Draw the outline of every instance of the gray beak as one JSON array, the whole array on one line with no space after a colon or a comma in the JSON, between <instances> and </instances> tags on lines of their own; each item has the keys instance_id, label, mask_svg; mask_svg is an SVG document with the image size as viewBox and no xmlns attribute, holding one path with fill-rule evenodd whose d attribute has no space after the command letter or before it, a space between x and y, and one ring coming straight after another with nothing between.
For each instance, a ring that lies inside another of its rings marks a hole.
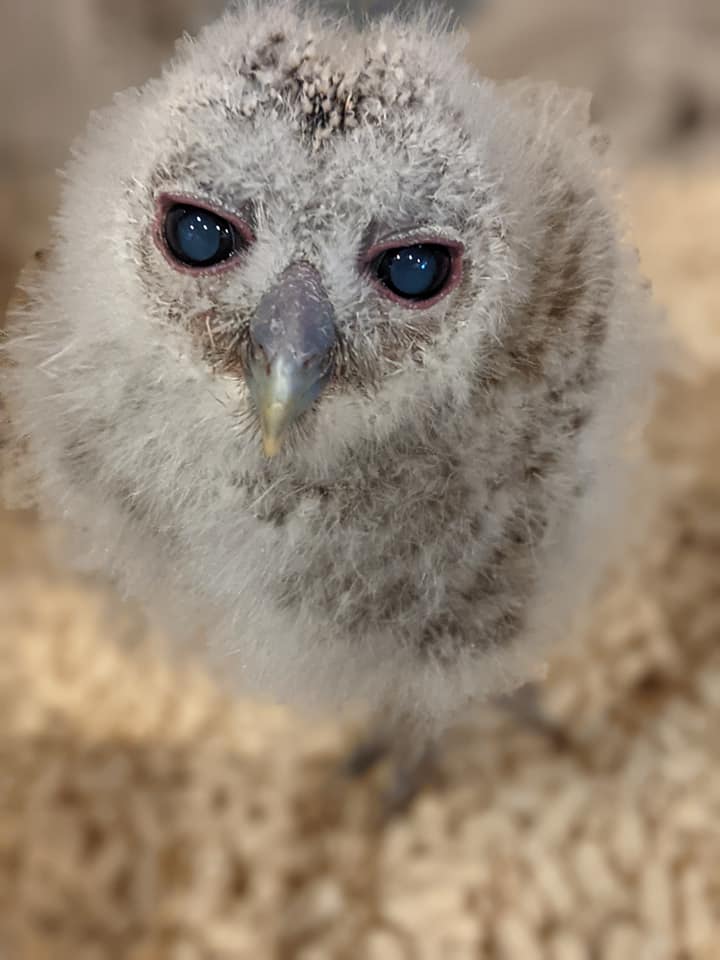
<instances>
[{"instance_id":1,"label":"gray beak","mask_svg":"<svg viewBox=\"0 0 720 960\"><path fill-rule=\"evenodd\" d=\"M261 300L250 325L250 343L247 382L259 416L265 456L272 457L278 453L288 429L314 402L328 381L332 372L332 357L337 338L334 311L317 270L306 262L298 262L290 265Z\"/></svg>"}]
</instances>

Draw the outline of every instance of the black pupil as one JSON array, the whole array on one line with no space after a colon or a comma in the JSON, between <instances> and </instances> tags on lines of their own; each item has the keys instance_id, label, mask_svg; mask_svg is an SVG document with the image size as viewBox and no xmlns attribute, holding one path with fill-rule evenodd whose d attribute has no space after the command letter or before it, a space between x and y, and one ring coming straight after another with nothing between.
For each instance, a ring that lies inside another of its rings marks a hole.
<instances>
[{"instance_id":1,"label":"black pupil","mask_svg":"<svg viewBox=\"0 0 720 960\"><path fill-rule=\"evenodd\" d=\"M376 271L380 280L395 294L409 300L418 301L430 299L441 290L449 277L451 261L447 248L436 244L416 244L411 246L394 248L383 253L376 262Z\"/></svg>"},{"instance_id":2,"label":"black pupil","mask_svg":"<svg viewBox=\"0 0 720 960\"><path fill-rule=\"evenodd\" d=\"M224 260L236 253L236 237L234 229L229 222L213 212L197 207L181 204L177 204L170 208L165 218L165 235L168 248L175 258L182 263L190 266L201 267L211 266Z\"/></svg>"}]
</instances>

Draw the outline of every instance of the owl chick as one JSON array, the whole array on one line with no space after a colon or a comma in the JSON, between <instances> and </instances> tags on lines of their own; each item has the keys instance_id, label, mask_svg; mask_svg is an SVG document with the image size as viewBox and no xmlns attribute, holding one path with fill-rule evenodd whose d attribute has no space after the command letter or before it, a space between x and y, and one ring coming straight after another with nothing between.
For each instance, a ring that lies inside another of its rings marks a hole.
<instances>
[{"instance_id":1,"label":"owl chick","mask_svg":"<svg viewBox=\"0 0 720 960\"><path fill-rule=\"evenodd\" d=\"M249 1L231 10L194 40L185 40L160 78L121 96L93 119L69 166L48 266L27 284L29 302L13 314L5 392L48 513L66 521L80 557L164 618L178 639L204 636L225 673L242 686L308 704L368 703L382 714L439 728L469 702L502 693L527 680L601 553L598 535L614 509L624 428L632 415L650 309L633 254L624 247L585 97L522 83L503 87L476 75L462 59L462 40L428 15L384 18L359 30L286 1Z\"/></svg>"}]
</instances>

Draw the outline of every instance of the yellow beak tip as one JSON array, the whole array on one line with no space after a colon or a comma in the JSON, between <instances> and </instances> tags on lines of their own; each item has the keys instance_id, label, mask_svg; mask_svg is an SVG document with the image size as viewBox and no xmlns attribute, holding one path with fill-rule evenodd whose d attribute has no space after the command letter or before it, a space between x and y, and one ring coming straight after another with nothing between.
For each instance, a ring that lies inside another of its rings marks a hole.
<instances>
[{"instance_id":1,"label":"yellow beak tip","mask_svg":"<svg viewBox=\"0 0 720 960\"><path fill-rule=\"evenodd\" d=\"M263 435L263 439L262 444L264 453L267 458L271 458L277 455L281 448L282 444L282 438L274 435Z\"/></svg>"},{"instance_id":2,"label":"yellow beak tip","mask_svg":"<svg viewBox=\"0 0 720 960\"><path fill-rule=\"evenodd\" d=\"M282 446L286 426L289 420L287 405L276 401L270 404L261 411L261 426L263 450L266 457L271 458L278 454Z\"/></svg>"}]
</instances>

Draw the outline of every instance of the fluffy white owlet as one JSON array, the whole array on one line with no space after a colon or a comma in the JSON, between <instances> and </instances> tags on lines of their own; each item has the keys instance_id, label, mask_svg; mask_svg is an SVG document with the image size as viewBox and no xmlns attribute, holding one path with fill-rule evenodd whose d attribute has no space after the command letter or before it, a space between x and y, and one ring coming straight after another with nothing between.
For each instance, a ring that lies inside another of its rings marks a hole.
<instances>
[{"instance_id":1,"label":"fluffy white owlet","mask_svg":"<svg viewBox=\"0 0 720 960\"><path fill-rule=\"evenodd\" d=\"M12 315L4 391L48 513L64 519L86 566L104 571L163 618L178 639L203 638L240 686L307 703L368 702L380 711L440 726L467 702L509 689L527 679L596 554L597 530L607 522L650 304L632 253L625 248L585 98L527 84L501 86L477 76L463 61L461 41L425 15L409 22L390 17L357 29L284 1L267 4L241 3L180 50L160 78L125 94L94 119L70 162L47 268L27 284L28 302Z\"/></svg>"}]
</instances>

